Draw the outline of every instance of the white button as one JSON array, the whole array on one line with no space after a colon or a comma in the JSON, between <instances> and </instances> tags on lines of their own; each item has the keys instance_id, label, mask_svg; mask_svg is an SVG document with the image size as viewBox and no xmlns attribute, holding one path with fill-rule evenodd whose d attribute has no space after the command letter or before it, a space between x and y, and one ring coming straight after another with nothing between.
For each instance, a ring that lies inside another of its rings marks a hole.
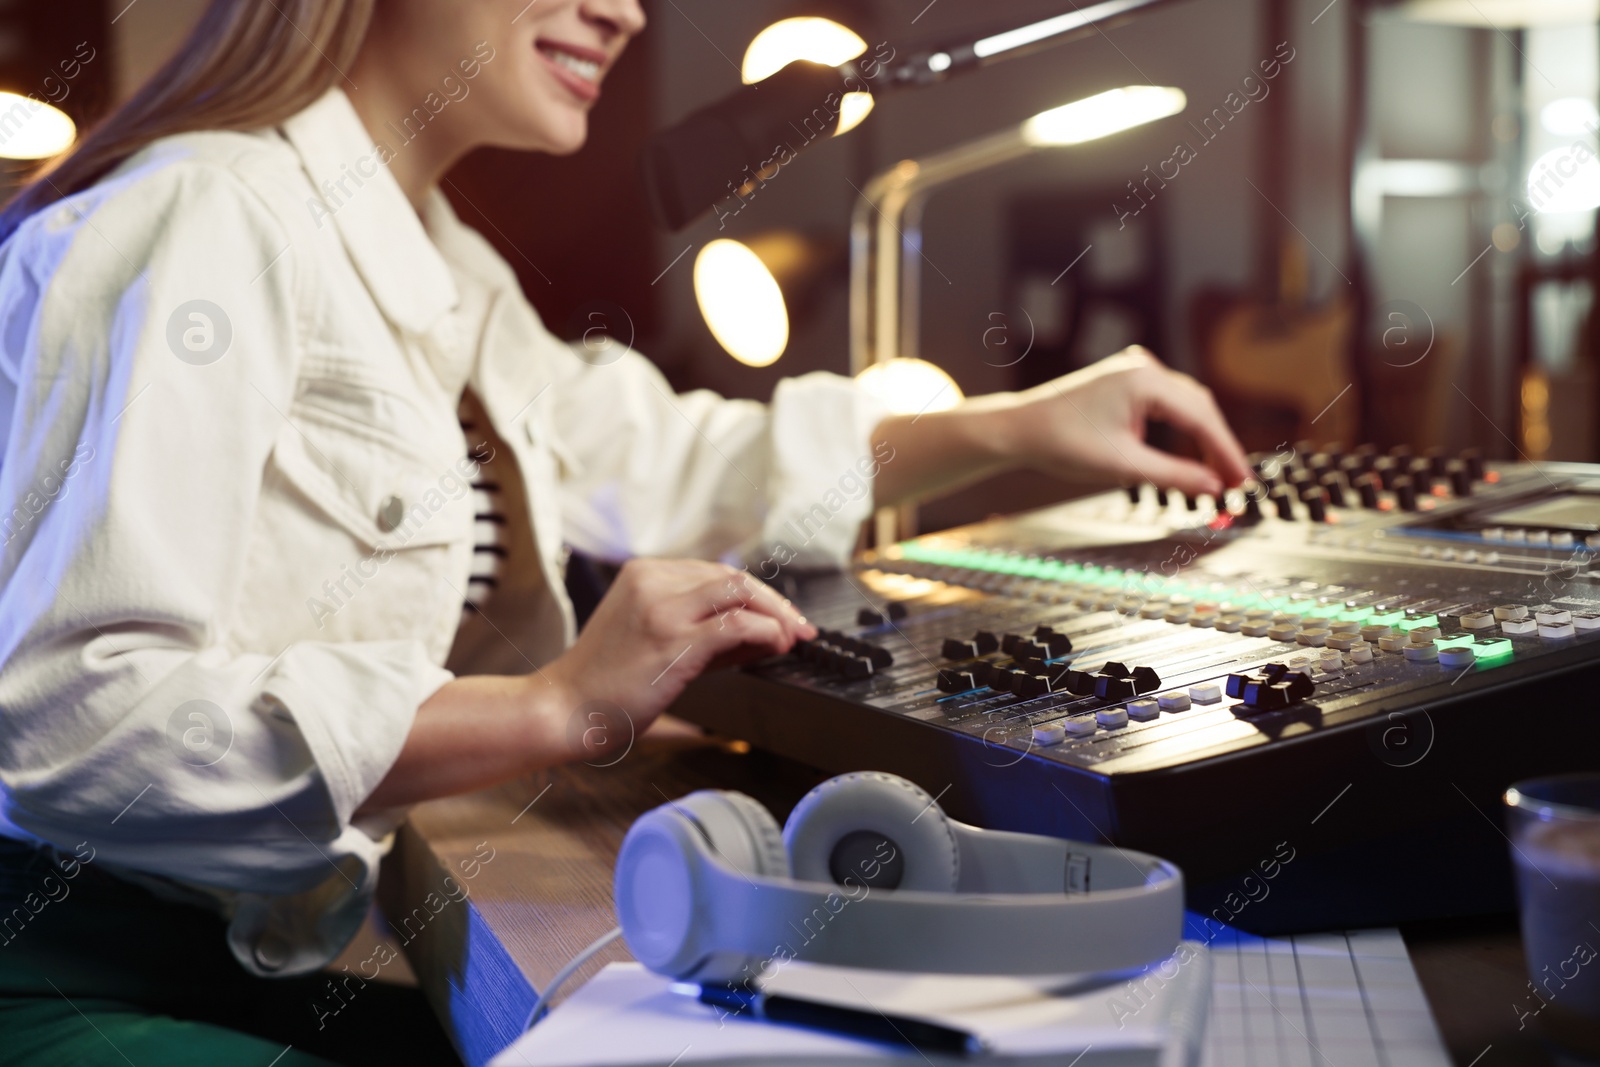
<instances>
[{"instance_id":1,"label":"white button","mask_svg":"<svg viewBox=\"0 0 1600 1067\"><path fill-rule=\"evenodd\" d=\"M1527 618L1527 608L1522 605L1512 604L1496 606L1493 610L1494 617L1502 622L1508 620L1521 620Z\"/></svg>"},{"instance_id":2,"label":"white button","mask_svg":"<svg viewBox=\"0 0 1600 1067\"><path fill-rule=\"evenodd\" d=\"M1519 544L1526 543L1527 539L1527 533L1524 529L1508 529L1505 533L1505 542L1513 544Z\"/></svg>"},{"instance_id":3,"label":"white button","mask_svg":"<svg viewBox=\"0 0 1600 1067\"><path fill-rule=\"evenodd\" d=\"M1186 608L1175 608L1166 612L1163 617L1166 622L1174 624L1180 624L1188 622L1192 613L1190 609Z\"/></svg>"},{"instance_id":4,"label":"white button","mask_svg":"<svg viewBox=\"0 0 1600 1067\"><path fill-rule=\"evenodd\" d=\"M1532 619L1524 618L1520 619L1507 619L1501 622L1502 631L1509 635L1523 635L1535 632L1538 628L1538 624Z\"/></svg>"},{"instance_id":5,"label":"white button","mask_svg":"<svg viewBox=\"0 0 1600 1067\"><path fill-rule=\"evenodd\" d=\"M1574 544L1574 536L1569 532L1559 532L1550 534L1550 542L1553 547L1572 547Z\"/></svg>"},{"instance_id":6,"label":"white button","mask_svg":"<svg viewBox=\"0 0 1600 1067\"><path fill-rule=\"evenodd\" d=\"M1575 625L1578 630L1592 630L1600 627L1600 614L1592 613L1579 613L1574 615L1573 620Z\"/></svg>"},{"instance_id":7,"label":"white button","mask_svg":"<svg viewBox=\"0 0 1600 1067\"><path fill-rule=\"evenodd\" d=\"M1320 647L1325 645L1331 633L1325 628L1318 627L1299 630L1295 635L1296 641L1302 645Z\"/></svg>"},{"instance_id":8,"label":"white button","mask_svg":"<svg viewBox=\"0 0 1600 1067\"><path fill-rule=\"evenodd\" d=\"M1251 621L1244 624L1239 628L1241 633L1246 636L1257 637L1267 636L1271 629L1270 623L1263 621Z\"/></svg>"},{"instance_id":9,"label":"white button","mask_svg":"<svg viewBox=\"0 0 1600 1067\"><path fill-rule=\"evenodd\" d=\"M1216 630L1229 633L1240 632L1245 624L1245 617L1237 614L1226 614L1218 617L1214 625ZM1200 619L1191 620L1191 625L1201 625Z\"/></svg>"},{"instance_id":10,"label":"white button","mask_svg":"<svg viewBox=\"0 0 1600 1067\"><path fill-rule=\"evenodd\" d=\"M1414 628L1409 631L1409 636L1413 643L1420 644L1429 642L1439 639L1442 635L1441 628L1433 626L1424 626Z\"/></svg>"},{"instance_id":11,"label":"white button","mask_svg":"<svg viewBox=\"0 0 1600 1067\"><path fill-rule=\"evenodd\" d=\"M1140 617L1148 619L1160 618L1168 609L1169 605L1164 601L1153 601L1140 608L1136 609ZM1130 611L1126 613L1134 613Z\"/></svg>"},{"instance_id":12,"label":"white button","mask_svg":"<svg viewBox=\"0 0 1600 1067\"><path fill-rule=\"evenodd\" d=\"M1347 651L1357 643L1362 643L1358 634L1340 633L1328 637L1327 646L1338 650Z\"/></svg>"},{"instance_id":13,"label":"white button","mask_svg":"<svg viewBox=\"0 0 1600 1067\"><path fill-rule=\"evenodd\" d=\"M1068 719L1063 721L1062 725L1066 733L1071 736L1079 737L1091 735L1096 732L1097 726L1094 720L1088 719Z\"/></svg>"},{"instance_id":14,"label":"white button","mask_svg":"<svg viewBox=\"0 0 1600 1067\"><path fill-rule=\"evenodd\" d=\"M1456 646L1438 650L1438 659L1441 667L1465 667L1475 662L1476 654L1472 648Z\"/></svg>"},{"instance_id":15,"label":"white button","mask_svg":"<svg viewBox=\"0 0 1600 1067\"><path fill-rule=\"evenodd\" d=\"M1295 614L1278 614L1273 616L1271 621L1276 626L1298 626L1302 619L1302 616Z\"/></svg>"},{"instance_id":16,"label":"white button","mask_svg":"<svg viewBox=\"0 0 1600 1067\"><path fill-rule=\"evenodd\" d=\"M1392 632L1390 627L1385 625L1370 625L1361 627L1359 633L1364 640L1371 642L1376 641L1381 638L1388 635Z\"/></svg>"},{"instance_id":17,"label":"white button","mask_svg":"<svg viewBox=\"0 0 1600 1067\"><path fill-rule=\"evenodd\" d=\"M1354 664L1363 664L1372 662L1374 658L1374 654L1370 645L1352 647L1349 653L1349 657Z\"/></svg>"},{"instance_id":18,"label":"white button","mask_svg":"<svg viewBox=\"0 0 1600 1067\"><path fill-rule=\"evenodd\" d=\"M1548 639L1563 639L1575 637L1576 629L1572 622L1554 624L1537 624L1539 636Z\"/></svg>"},{"instance_id":19,"label":"white button","mask_svg":"<svg viewBox=\"0 0 1600 1067\"><path fill-rule=\"evenodd\" d=\"M1256 620L1270 621L1275 613L1271 609L1257 608L1248 610L1244 613L1247 619Z\"/></svg>"},{"instance_id":20,"label":"white button","mask_svg":"<svg viewBox=\"0 0 1600 1067\"><path fill-rule=\"evenodd\" d=\"M1485 553L1482 562L1488 565L1495 565L1499 563L1501 558L1498 552L1491 551Z\"/></svg>"},{"instance_id":21,"label":"white button","mask_svg":"<svg viewBox=\"0 0 1600 1067\"><path fill-rule=\"evenodd\" d=\"M1563 625L1573 621L1572 613L1567 610L1559 609L1555 610L1545 610L1535 612L1535 621L1542 626L1547 625Z\"/></svg>"},{"instance_id":22,"label":"white button","mask_svg":"<svg viewBox=\"0 0 1600 1067\"><path fill-rule=\"evenodd\" d=\"M1401 652L1410 645L1409 638L1402 634L1390 634L1379 638L1378 647L1385 652Z\"/></svg>"},{"instance_id":23,"label":"white button","mask_svg":"<svg viewBox=\"0 0 1600 1067\"><path fill-rule=\"evenodd\" d=\"M1157 700L1147 698L1129 702L1126 711L1129 718L1139 721L1147 721L1157 718L1160 713L1160 706Z\"/></svg>"},{"instance_id":24,"label":"white button","mask_svg":"<svg viewBox=\"0 0 1600 1067\"><path fill-rule=\"evenodd\" d=\"M1032 729L1032 738L1034 743L1043 746L1058 744L1065 740L1066 730L1060 722L1035 724Z\"/></svg>"},{"instance_id":25,"label":"white button","mask_svg":"<svg viewBox=\"0 0 1600 1067\"><path fill-rule=\"evenodd\" d=\"M1329 629L1335 633L1358 633L1362 627L1358 620L1341 620L1329 623Z\"/></svg>"},{"instance_id":26,"label":"white button","mask_svg":"<svg viewBox=\"0 0 1600 1067\"><path fill-rule=\"evenodd\" d=\"M1291 642L1295 640L1298 629L1295 625L1286 624L1284 625L1275 625L1269 629L1267 636L1274 641Z\"/></svg>"},{"instance_id":27,"label":"white button","mask_svg":"<svg viewBox=\"0 0 1600 1067\"><path fill-rule=\"evenodd\" d=\"M1405 658L1411 662L1433 662L1438 660L1440 655L1439 648L1430 640L1425 644L1415 644L1407 646L1404 650Z\"/></svg>"},{"instance_id":28,"label":"white button","mask_svg":"<svg viewBox=\"0 0 1600 1067\"><path fill-rule=\"evenodd\" d=\"M1473 549L1466 549L1460 553L1460 559L1465 562L1477 562L1479 558L1479 553Z\"/></svg>"},{"instance_id":29,"label":"white button","mask_svg":"<svg viewBox=\"0 0 1600 1067\"><path fill-rule=\"evenodd\" d=\"M1191 699L1188 693L1177 691L1162 694L1157 698L1158 704L1161 709L1173 712L1179 712L1190 709Z\"/></svg>"},{"instance_id":30,"label":"white button","mask_svg":"<svg viewBox=\"0 0 1600 1067\"><path fill-rule=\"evenodd\" d=\"M1476 612L1461 616L1460 621L1461 626L1465 629L1474 631L1492 629L1495 624L1494 615L1490 612Z\"/></svg>"},{"instance_id":31,"label":"white button","mask_svg":"<svg viewBox=\"0 0 1600 1067\"><path fill-rule=\"evenodd\" d=\"M1527 532L1527 540L1530 545L1547 546L1550 544L1550 536L1548 531L1540 530Z\"/></svg>"},{"instance_id":32,"label":"white button","mask_svg":"<svg viewBox=\"0 0 1600 1067\"><path fill-rule=\"evenodd\" d=\"M1196 703L1207 704L1219 702L1222 695L1220 686L1216 683L1207 682L1190 686L1188 692L1189 697Z\"/></svg>"},{"instance_id":33,"label":"white button","mask_svg":"<svg viewBox=\"0 0 1600 1067\"><path fill-rule=\"evenodd\" d=\"M1097 710L1094 717L1101 726L1114 727L1123 726L1127 724L1129 717L1127 709L1120 707Z\"/></svg>"},{"instance_id":34,"label":"white button","mask_svg":"<svg viewBox=\"0 0 1600 1067\"><path fill-rule=\"evenodd\" d=\"M1505 540L1505 530L1500 527L1490 527L1481 531L1481 536L1486 540L1498 542Z\"/></svg>"},{"instance_id":35,"label":"white button","mask_svg":"<svg viewBox=\"0 0 1600 1067\"><path fill-rule=\"evenodd\" d=\"M1336 653L1325 655L1319 662L1319 668L1323 671L1333 675L1341 674L1344 668L1343 657Z\"/></svg>"}]
</instances>

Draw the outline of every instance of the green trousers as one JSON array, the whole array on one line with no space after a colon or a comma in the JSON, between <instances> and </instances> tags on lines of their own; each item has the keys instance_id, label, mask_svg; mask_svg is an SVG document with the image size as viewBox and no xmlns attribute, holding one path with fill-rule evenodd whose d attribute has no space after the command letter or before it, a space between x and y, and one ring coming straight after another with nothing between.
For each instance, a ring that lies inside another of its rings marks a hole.
<instances>
[{"instance_id":1,"label":"green trousers","mask_svg":"<svg viewBox=\"0 0 1600 1067\"><path fill-rule=\"evenodd\" d=\"M15 1067L64 1064L115 1067L317 1067L377 1064L460 1064L420 991L386 982L344 979L335 995L325 974L282 979L259 979L240 968L226 946L223 920L205 910L160 899L87 863L62 865L53 853L0 837L0 1064Z\"/></svg>"}]
</instances>

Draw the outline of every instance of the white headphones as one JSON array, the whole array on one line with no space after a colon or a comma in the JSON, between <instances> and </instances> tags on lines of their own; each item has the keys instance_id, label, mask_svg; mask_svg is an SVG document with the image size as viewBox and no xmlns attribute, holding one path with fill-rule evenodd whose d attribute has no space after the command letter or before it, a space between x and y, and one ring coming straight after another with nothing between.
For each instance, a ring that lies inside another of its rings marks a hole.
<instances>
[{"instance_id":1,"label":"white headphones","mask_svg":"<svg viewBox=\"0 0 1600 1067\"><path fill-rule=\"evenodd\" d=\"M641 815L624 838L615 870L614 899L623 934L635 958L656 973L682 980L724 982L757 977L770 961L794 960L877 969L977 974L1063 974L1124 970L1164 959L1174 951L1183 931L1183 878L1177 866L1148 854L1038 835L987 830L954 821L917 784L887 773L865 772L836 776L802 798L781 831L772 815L750 796L730 791L698 791Z\"/></svg>"}]
</instances>

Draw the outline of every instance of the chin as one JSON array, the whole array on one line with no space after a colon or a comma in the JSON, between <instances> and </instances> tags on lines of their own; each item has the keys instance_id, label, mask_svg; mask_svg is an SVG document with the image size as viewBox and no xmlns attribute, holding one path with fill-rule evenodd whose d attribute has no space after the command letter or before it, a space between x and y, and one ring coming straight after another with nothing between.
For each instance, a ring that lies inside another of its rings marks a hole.
<instances>
[{"instance_id":1,"label":"chin","mask_svg":"<svg viewBox=\"0 0 1600 1067\"><path fill-rule=\"evenodd\" d=\"M583 147L587 139L588 123L586 114L578 114L569 120L547 125L544 131L542 149L550 154L561 156L574 154Z\"/></svg>"}]
</instances>

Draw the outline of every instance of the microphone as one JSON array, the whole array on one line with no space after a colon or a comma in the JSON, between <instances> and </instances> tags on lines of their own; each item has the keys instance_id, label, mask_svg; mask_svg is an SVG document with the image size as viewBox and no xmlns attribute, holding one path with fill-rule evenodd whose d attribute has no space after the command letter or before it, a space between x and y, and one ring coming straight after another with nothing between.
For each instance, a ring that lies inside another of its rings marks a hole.
<instances>
[{"instance_id":1,"label":"microphone","mask_svg":"<svg viewBox=\"0 0 1600 1067\"><path fill-rule=\"evenodd\" d=\"M1079 38L1125 22L1148 9L1163 6L1176 0L1105 0L1018 28L999 31L944 47L921 49L902 61L885 45L837 68L798 59L762 81L744 87L651 137L640 157L648 202L657 221L670 230L677 231L714 206L733 197L746 198L809 145L829 138L838 127L842 98L849 92L876 92L937 83L957 74Z\"/></svg>"},{"instance_id":2,"label":"microphone","mask_svg":"<svg viewBox=\"0 0 1600 1067\"><path fill-rule=\"evenodd\" d=\"M650 207L658 222L676 232L710 208L734 196L745 198L813 141L830 137L838 125L842 97L849 91L865 91L852 63L836 68L801 60L792 62L764 80L745 87L650 138L640 158Z\"/></svg>"}]
</instances>

